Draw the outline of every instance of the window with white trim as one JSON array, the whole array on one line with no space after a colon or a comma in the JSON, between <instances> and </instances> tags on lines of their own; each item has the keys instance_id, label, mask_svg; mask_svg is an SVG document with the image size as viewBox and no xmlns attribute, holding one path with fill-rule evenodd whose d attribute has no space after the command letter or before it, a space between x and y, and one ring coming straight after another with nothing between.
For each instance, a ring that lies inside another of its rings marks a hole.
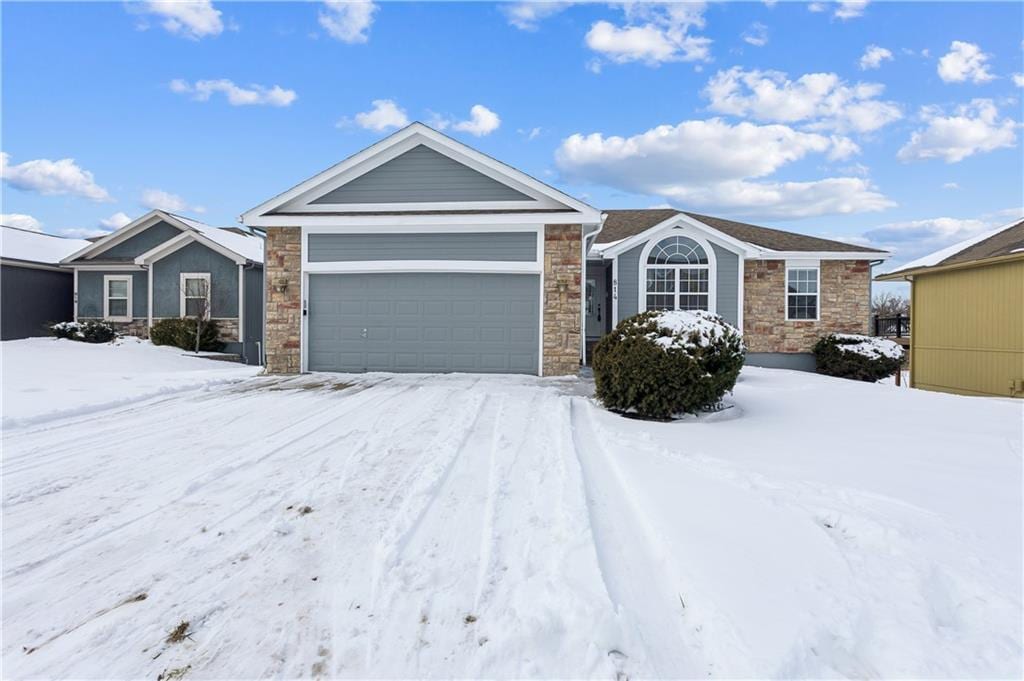
<instances>
[{"instance_id":1,"label":"window with white trim","mask_svg":"<svg viewBox=\"0 0 1024 681\"><path fill-rule=\"evenodd\" d=\"M104 275L103 280L104 291L103 306L105 320L116 321L131 321L132 297L132 277L128 275Z\"/></svg>"},{"instance_id":2,"label":"window with white trim","mask_svg":"<svg viewBox=\"0 0 1024 681\"><path fill-rule=\"evenodd\" d=\"M820 267L786 267L786 316L787 320L817 320L819 316L819 297Z\"/></svg>"},{"instance_id":3,"label":"window with white trim","mask_svg":"<svg viewBox=\"0 0 1024 681\"><path fill-rule=\"evenodd\" d=\"M710 267L708 255L703 247L694 240L684 236L670 236L658 242L649 253L645 268L646 310L710 310Z\"/></svg>"},{"instance_id":4,"label":"window with white trim","mask_svg":"<svg viewBox=\"0 0 1024 681\"><path fill-rule=\"evenodd\" d=\"M210 273L180 273L180 317L194 317L201 316L208 319L210 315Z\"/></svg>"}]
</instances>

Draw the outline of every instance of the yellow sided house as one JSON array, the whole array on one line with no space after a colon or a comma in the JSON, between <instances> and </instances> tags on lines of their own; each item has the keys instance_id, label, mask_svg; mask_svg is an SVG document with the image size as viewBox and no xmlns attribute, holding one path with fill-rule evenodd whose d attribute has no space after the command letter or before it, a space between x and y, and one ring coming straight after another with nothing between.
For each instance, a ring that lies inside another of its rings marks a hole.
<instances>
[{"instance_id":1,"label":"yellow sided house","mask_svg":"<svg viewBox=\"0 0 1024 681\"><path fill-rule=\"evenodd\" d=\"M918 388L969 395L1024 397L1024 220L1019 220L912 262L895 271L878 276L877 281L909 281L911 285L911 385Z\"/></svg>"}]
</instances>

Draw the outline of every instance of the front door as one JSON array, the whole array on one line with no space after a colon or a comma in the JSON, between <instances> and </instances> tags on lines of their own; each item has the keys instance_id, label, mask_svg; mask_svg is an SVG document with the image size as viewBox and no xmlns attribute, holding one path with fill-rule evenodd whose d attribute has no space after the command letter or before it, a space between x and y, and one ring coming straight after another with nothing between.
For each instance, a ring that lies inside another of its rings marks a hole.
<instances>
[{"instance_id":1,"label":"front door","mask_svg":"<svg viewBox=\"0 0 1024 681\"><path fill-rule=\"evenodd\" d=\"M586 326L586 339L595 340L603 336L607 327L607 316L610 312L607 303L605 274L603 265L588 265L585 282Z\"/></svg>"}]
</instances>

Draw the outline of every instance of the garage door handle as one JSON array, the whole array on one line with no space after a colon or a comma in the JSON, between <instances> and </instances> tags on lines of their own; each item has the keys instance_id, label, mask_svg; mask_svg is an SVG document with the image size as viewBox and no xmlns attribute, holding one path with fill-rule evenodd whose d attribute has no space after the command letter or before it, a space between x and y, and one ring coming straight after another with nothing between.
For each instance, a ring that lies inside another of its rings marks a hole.
<instances>
[{"instance_id":1,"label":"garage door handle","mask_svg":"<svg viewBox=\"0 0 1024 681\"><path fill-rule=\"evenodd\" d=\"M361 331L361 337L365 339L366 338L368 337L368 330L365 328L364 327Z\"/></svg>"}]
</instances>

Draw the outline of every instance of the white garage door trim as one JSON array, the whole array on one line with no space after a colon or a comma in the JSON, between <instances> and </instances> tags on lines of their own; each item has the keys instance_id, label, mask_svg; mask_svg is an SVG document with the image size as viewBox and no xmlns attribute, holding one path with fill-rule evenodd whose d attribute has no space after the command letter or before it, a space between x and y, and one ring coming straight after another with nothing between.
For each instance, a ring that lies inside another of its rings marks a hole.
<instances>
[{"instance_id":1,"label":"white garage door trim","mask_svg":"<svg viewBox=\"0 0 1024 681\"><path fill-rule=\"evenodd\" d=\"M309 320L308 307L309 276L318 274L443 272L462 273L526 274L539 276L538 353L537 376L543 376L544 304L544 225L496 224L438 226L434 229L425 229L421 226L388 225L371 227L307 225L301 226L301 277L300 372L308 372L308 324ZM309 262L308 238L310 234L353 233L412 233L435 232L444 233L467 232L503 232L524 231L535 232L537 241L535 261L485 261L421 260Z\"/></svg>"}]
</instances>

